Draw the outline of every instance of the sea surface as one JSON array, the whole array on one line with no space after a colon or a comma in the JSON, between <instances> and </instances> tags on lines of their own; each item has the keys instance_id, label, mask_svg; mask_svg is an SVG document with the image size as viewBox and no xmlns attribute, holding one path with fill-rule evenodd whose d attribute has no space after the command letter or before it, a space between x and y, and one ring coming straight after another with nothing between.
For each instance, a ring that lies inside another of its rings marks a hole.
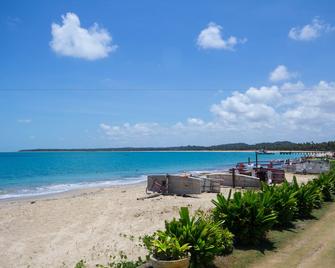
<instances>
[{"instance_id":1,"label":"sea surface","mask_svg":"<svg viewBox=\"0 0 335 268\"><path fill-rule=\"evenodd\" d=\"M15 152L13 153L0 153L0 199L27 197L65 192L70 190L94 187L104 187L137 183L146 180L146 175L159 173L162 174L180 172L196 172L214 170L225 170L234 166L239 162L246 162L250 156L251 161L255 160L255 152ZM284 159L298 157L297 155L290 155L270 154L268 155L259 155L259 160Z\"/></svg>"}]
</instances>

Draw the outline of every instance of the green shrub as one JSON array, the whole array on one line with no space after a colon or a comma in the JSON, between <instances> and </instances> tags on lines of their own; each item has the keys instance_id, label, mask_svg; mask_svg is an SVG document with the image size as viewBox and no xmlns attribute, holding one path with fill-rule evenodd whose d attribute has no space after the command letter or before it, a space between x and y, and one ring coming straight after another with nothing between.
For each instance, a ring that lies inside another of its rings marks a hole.
<instances>
[{"instance_id":1,"label":"green shrub","mask_svg":"<svg viewBox=\"0 0 335 268\"><path fill-rule=\"evenodd\" d=\"M176 260L181 259L187 257L190 247L188 243L183 244L179 243L178 239L169 235L163 231L158 231L151 237L147 237L143 240L148 250L150 255L154 256L157 260Z\"/></svg>"},{"instance_id":2,"label":"green shrub","mask_svg":"<svg viewBox=\"0 0 335 268\"><path fill-rule=\"evenodd\" d=\"M331 185L331 190L332 194L335 194L335 170L333 167L327 174L327 176L329 177L330 187Z\"/></svg>"},{"instance_id":3,"label":"green shrub","mask_svg":"<svg viewBox=\"0 0 335 268\"><path fill-rule=\"evenodd\" d=\"M74 268L86 268L86 265L84 260L81 260L77 263L76 263Z\"/></svg>"},{"instance_id":4,"label":"green shrub","mask_svg":"<svg viewBox=\"0 0 335 268\"><path fill-rule=\"evenodd\" d=\"M330 168L333 170L335 170L335 160L330 160Z\"/></svg>"},{"instance_id":5,"label":"green shrub","mask_svg":"<svg viewBox=\"0 0 335 268\"><path fill-rule=\"evenodd\" d=\"M320 190L324 201L332 201L333 199L332 195L335 191L334 176L331 174L333 173L322 173L324 174L320 174L318 178L314 179L313 179L312 183L316 185Z\"/></svg>"},{"instance_id":6,"label":"green shrub","mask_svg":"<svg viewBox=\"0 0 335 268\"><path fill-rule=\"evenodd\" d=\"M190 217L188 208L180 208L180 219L174 219L169 222L165 222L165 229L163 233L170 237L174 237L182 245L189 245L189 251L191 259L191 267L207 267L207 265L211 263L216 255L223 255L231 252L233 248L233 236L227 229L222 229L219 223L215 223L203 216L196 216Z\"/></svg>"},{"instance_id":7,"label":"green shrub","mask_svg":"<svg viewBox=\"0 0 335 268\"><path fill-rule=\"evenodd\" d=\"M297 205L297 201L296 196L297 192L295 188L291 186L286 180L285 182L280 185L268 186L270 185L264 184L262 186L262 193L268 192L272 199L266 203L271 206L273 210L277 212L277 221L276 225L279 227L284 227L290 224L293 220L298 210Z\"/></svg>"},{"instance_id":8,"label":"green shrub","mask_svg":"<svg viewBox=\"0 0 335 268\"><path fill-rule=\"evenodd\" d=\"M308 183L306 184L302 183L299 187L299 185L295 176L294 175L292 186L293 188L296 192L297 205L296 218L303 218L310 217L312 212L313 208L319 208L321 205L322 199L322 195L320 190L317 186L317 185L313 183Z\"/></svg>"},{"instance_id":9,"label":"green shrub","mask_svg":"<svg viewBox=\"0 0 335 268\"><path fill-rule=\"evenodd\" d=\"M260 194L252 191L246 191L243 195L240 191L235 193L231 200L231 190L227 199L221 194L217 194L217 200L212 201L215 206L213 213L214 220L218 222L222 222L222 226L226 227L230 231L234 234L236 243L247 244L254 244L259 242L264 239L267 231L271 229L276 222L277 217L276 212L272 211L270 205L265 203L270 201L269 195L267 193L266 198Z\"/></svg>"}]
</instances>

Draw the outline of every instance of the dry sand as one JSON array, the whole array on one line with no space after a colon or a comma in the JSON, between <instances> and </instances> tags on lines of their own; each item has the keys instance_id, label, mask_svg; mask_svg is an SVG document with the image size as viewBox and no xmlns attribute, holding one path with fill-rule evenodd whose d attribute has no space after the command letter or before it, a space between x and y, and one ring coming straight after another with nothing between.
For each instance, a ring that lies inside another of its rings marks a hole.
<instances>
[{"instance_id":1,"label":"dry sand","mask_svg":"<svg viewBox=\"0 0 335 268\"><path fill-rule=\"evenodd\" d=\"M124 186L102 189L90 189L37 199L5 201L0 202L0 267L4 268L11 267L17 268L22 267L74 267L75 263L81 259L85 259L92 268L96 263L107 264L110 255L116 255L123 250L128 257L135 259L139 256L145 256L145 250L138 246L138 237L151 233L164 226L164 220L168 220L178 216L178 211L181 206L188 206L193 211L197 209L205 210L212 207L211 199L215 198L215 194L205 193L194 198L188 197L166 196L143 200L136 199L145 196L145 184ZM304 181L316 176L308 176L298 175L299 181ZM223 187L222 192L227 194L229 189ZM289 181L293 176L288 174Z\"/></svg>"}]
</instances>

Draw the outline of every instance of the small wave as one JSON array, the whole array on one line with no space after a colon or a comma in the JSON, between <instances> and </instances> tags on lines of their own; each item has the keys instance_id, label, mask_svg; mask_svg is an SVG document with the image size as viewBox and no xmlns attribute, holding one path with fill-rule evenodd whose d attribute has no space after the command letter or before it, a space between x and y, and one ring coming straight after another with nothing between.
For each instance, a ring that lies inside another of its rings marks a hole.
<instances>
[{"instance_id":1,"label":"small wave","mask_svg":"<svg viewBox=\"0 0 335 268\"><path fill-rule=\"evenodd\" d=\"M37 187L33 188L29 188L17 190L12 192L0 191L0 200L9 199L25 198L29 197L40 196L55 194L62 193L75 190L94 188L99 188L103 187L105 188L115 186L129 185L138 183L142 182L146 180L146 176L143 176L131 178L127 178L116 180L110 180L90 182L69 183L63 184L57 184Z\"/></svg>"}]
</instances>

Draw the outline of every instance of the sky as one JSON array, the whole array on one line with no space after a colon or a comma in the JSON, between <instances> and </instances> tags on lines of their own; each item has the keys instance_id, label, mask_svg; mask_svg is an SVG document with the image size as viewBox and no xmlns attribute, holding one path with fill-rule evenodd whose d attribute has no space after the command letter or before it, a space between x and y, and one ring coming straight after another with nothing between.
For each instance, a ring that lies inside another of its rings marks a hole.
<instances>
[{"instance_id":1,"label":"sky","mask_svg":"<svg viewBox=\"0 0 335 268\"><path fill-rule=\"evenodd\" d=\"M45 1L41 0L22 1L16 0L2 0L0 6L0 34L1 38L0 61L0 151L11 151L30 148L96 148L101 147L207 145L241 142L251 143L287 140L297 142L335 140L335 2L331 0L235 1L213 0L209 1L173 0L168 1L56 0Z\"/></svg>"}]
</instances>

